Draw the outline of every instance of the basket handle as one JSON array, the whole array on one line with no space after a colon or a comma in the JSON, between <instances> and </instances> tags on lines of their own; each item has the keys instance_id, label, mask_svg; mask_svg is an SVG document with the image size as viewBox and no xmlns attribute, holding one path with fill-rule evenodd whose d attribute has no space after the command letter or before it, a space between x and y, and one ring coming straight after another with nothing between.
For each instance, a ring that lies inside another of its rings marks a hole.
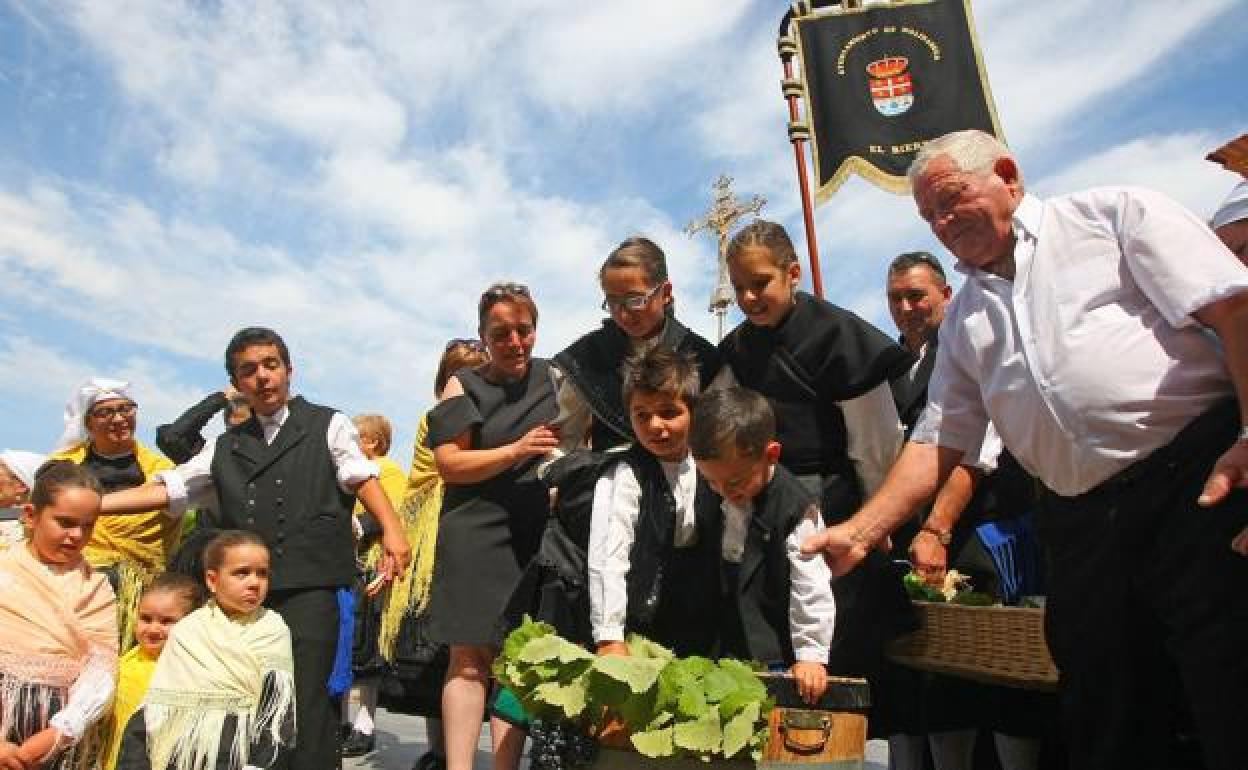
<instances>
[{"instance_id":1,"label":"basket handle","mask_svg":"<svg viewBox=\"0 0 1248 770\"><path fill-rule=\"evenodd\" d=\"M827 744L831 730L831 721L827 716L813 712L797 710L786 710L782 717L779 727L784 739L785 748L795 753L812 754L821 752Z\"/></svg>"}]
</instances>

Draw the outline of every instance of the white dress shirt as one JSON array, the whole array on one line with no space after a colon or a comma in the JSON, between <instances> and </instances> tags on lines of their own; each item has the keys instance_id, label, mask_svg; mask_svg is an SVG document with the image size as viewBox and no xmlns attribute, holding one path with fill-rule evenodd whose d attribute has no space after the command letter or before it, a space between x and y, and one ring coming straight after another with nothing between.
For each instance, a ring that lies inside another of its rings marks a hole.
<instances>
[{"instance_id":1,"label":"white dress shirt","mask_svg":"<svg viewBox=\"0 0 1248 770\"><path fill-rule=\"evenodd\" d=\"M887 380L861 396L852 399L836 402L841 411L846 427L846 452L863 487L864 497L870 497L878 489L898 455L904 443L904 427L900 421L890 385Z\"/></svg>"},{"instance_id":2,"label":"white dress shirt","mask_svg":"<svg viewBox=\"0 0 1248 770\"><path fill-rule=\"evenodd\" d=\"M789 623L792 644L797 661L826 663L835 626L836 604L832 588L832 574L825 560L819 555L806 556L801 553L801 544L808 537L825 528L817 506L812 505L785 542L790 569ZM739 564L743 557L748 525L754 509L752 501L741 507L725 500L721 504L724 520L721 554L724 560Z\"/></svg>"},{"instance_id":3,"label":"white dress shirt","mask_svg":"<svg viewBox=\"0 0 1248 770\"><path fill-rule=\"evenodd\" d=\"M942 326L927 408L911 439L968 451L977 447L990 419L1021 465L1059 495L1074 496L1089 490L1170 441L1187 423L1235 392L1217 340L1192 315L1209 304L1248 289L1248 271L1200 220L1163 195L1138 188L1102 188L1043 201L1027 194L1014 213L1015 275L1013 282L977 269L958 268L969 277L951 303Z\"/></svg>"},{"instance_id":4,"label":"white dress shirt","mask_svg":"<svg viewBox=\"0 0 1248 770\"><path fill-rule=\"evenodd\" d=\"M641 487L631 466L621 460L596 482L593 498L588 556L588 579L591 613L590 619L595 641L623 641L627 611L626 578L640 510ZM676 504L674 543L675 547L685 547L694 543L696 536L695 502L697 483L697 472L692 458L688 456L680 462L660 462L661 467Z\"/></svg>"},{"instance_id":5,"label":"white dress shirt","mask_svg":"<svg viewBox=\"0 0 1248 770\"><path fill-rule=\"evenodd\" d=\"M201 452L172 470L158 472L155 477L165 485L169 500L168 512L171 517L180 517L189 509L212 505L216 503L215 484L210 473L217 441L209 441ZM358 445L358 432L352 422L342 413L334 412L329 423L326 438L336 471L338 484L345 493L353 494L360 484L370 478L379 477L380 470L376 463L367 459ZM285 404L271 416L257 416L266 442L271 445L289 416L289 407Z\"/></svg>"}]
</instances>

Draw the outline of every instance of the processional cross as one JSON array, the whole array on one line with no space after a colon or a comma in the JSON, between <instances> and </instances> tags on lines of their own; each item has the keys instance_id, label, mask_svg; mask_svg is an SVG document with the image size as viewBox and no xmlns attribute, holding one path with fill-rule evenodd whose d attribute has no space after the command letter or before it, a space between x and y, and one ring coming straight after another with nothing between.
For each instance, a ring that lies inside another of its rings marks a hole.
<instances>
[{"instance_id":1,"label":"processional cross","mask_svg":"<svg viewBox=\"0 0 1248 770\"><path fill-rule=\"evenodd\" d=\"M722 340L724 333L724 323L728 307L732 304L734 295L730 282L726 262L726 250L728 243L728 235L738 220L748 214L758 214L766 204L766 197L754 195L747 201L739 201L731 189L732 177L721 174L712 186L714 193L714 203L702 218L688 223L683 230L690 238L704 230L711 231L718 237L718 274L717 283L711 294L708 310L717 316L718 338Z\"/></svg>"}]
</instances>

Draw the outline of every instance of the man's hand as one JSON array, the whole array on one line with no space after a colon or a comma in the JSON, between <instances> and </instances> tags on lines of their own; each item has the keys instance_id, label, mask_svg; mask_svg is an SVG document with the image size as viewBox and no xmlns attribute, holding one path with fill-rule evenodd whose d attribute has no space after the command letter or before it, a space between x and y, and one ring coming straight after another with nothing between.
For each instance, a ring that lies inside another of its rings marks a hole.
<instances>
[{"instance_id":1,"label":"man's hand","mask_svg":"<svg viewBox=\"0 0 1248 770\"><path fill-rule=\"evenodd\" d=\"M411 561L411 547L401 529L395 527L383 531L382 540L383 555L379 564L379 572L386 577L386 580L394 580L401 576Z\"/></svg>"},{"instance_id":2,"label":"man's hand","mask_svg":"<svg viewBox=\"0 0 1248 770\"><path fill-rule=\"evenodd\" d=\"M803 701L809 705L815 705L826 691L828 683L827 673L824 665L818 662L798 661L791 667L790 671L799 694Z\"/></svg>"},{"instance_id":3,"label":"man's hand","mask_svg":"<svg viewBox=\"0 0 1248 770\"><path fill-rule=\"evenodd\" d=\"M22 760L19 754L19 747L15 744L0 740L0 770L29 770L29 766Z\"/></svg>"},{"instance_id":4,"label":"man's hand","mask_svg":"<svg viewBox=\"0 0 1248 770\"><path fill-rule=\"evenodd\" d=\"M1248 441L1237 441L1217 461L1198 499L1200 505L1209 507L1219 504L1235 487L1248 488Z\"/></svg>"},{"instance_id":5,"label":"man's hand","mask_svg":"<svg viewBox=\"0 0 1248 770\"><path fill-rule=\"evenodd\" d=\"M599 642L597 648L597 654L601 656L610 655L629 656L630 652L628 646L624 641L617 640Z\"/></svg>"},{"instance_id":6,"label":"man's hand","mask_svg":"<svg viewBox=\"0 0 1248 770\"><path fill-rule=\"evenodd\" d=\"M925 530L920 530L913 540L909 549L914 571L930 585L937 588L942 587L947 568L947 549L934 534Z\"/></svg>"},{"instance_id":7,"label":"man's hand","mask_svg":"<svg viewBox=\"0 0 1248 770\"><path fill-rule=\"evenodd\" d=\"M808 555L821 553L834 575L838 577L844 575L858 565L867 555L870 549L866 541L856 527L851 526L850 521L827 528L805 539L801 547L802 553Z\"/></svg>"}]
</instances>

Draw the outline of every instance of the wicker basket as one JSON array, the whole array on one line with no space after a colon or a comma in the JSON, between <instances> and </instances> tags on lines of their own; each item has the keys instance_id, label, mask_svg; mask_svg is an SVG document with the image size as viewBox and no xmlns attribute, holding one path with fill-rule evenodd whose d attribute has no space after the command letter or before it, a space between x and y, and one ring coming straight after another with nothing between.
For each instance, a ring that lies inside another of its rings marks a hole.
<instances>
[{"instance_id":1,"label":"wicker basket","mask_svg":"<svg viewBox=\"0 0 1248 770\"><path fill-rule=\"evenodd\" d=\"M1051 691L1056 689L1058 674L1046 644L1043 631L1044 610L1035 608L981 607L915 601L922 623L920 630L897 639L889 646L889 657L895 661L918 669L954 675L992 684L1030 689Z\"/></svg>"}]
</instances>

